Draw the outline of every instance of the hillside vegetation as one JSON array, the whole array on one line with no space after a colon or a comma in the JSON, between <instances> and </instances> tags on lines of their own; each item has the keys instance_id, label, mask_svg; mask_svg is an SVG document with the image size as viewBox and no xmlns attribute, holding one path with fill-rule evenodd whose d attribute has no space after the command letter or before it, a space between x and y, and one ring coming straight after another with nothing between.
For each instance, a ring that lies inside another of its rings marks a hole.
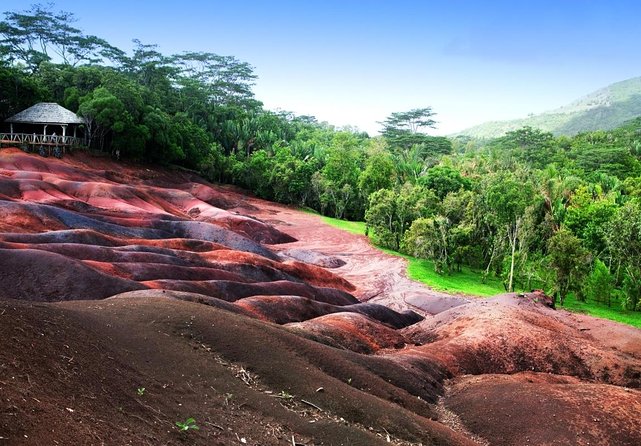
<instances>
[{"instance_id":1,"label":"hillside vegetation","mask_svg":"<svg viewBox=\"0 0 641 446\"><path fill-rule=\"evenodd\" d=\"M626 122L641 115L641 76L612 84L587 95L565 106L550 111L520 119L504 121L491 121L464 130L454 135L485 139L499 137L510 131L514 131L525 126L536 128L557 135L566 135L571 136L581 132L613 129L622 125Z\"/></svg>"},{"instance_id":2,"label":"hillside vegetation","mask_svg":"<svg viewBox=\"0 0 641 446\"><path fill-rule=\"evenodd\" d=\"M65 105L84 119L92 149L108 154L118 150L123 160L164 164L178 164L197 170L209 180L241 186L264 199L309 208L333 218L367 222L365 231L379 246L431 262L435 274L446 276L468 269L479 272L479 282L499 280L505 290L541 288L555 295L560 305L568 296L634 311L641 310L641 123L638 119L611 130L597 130L566 137L525 126L493 140L450 139L426 134L434 125L434 111L429 107L391 113L383 122L382 136L373 138L352 129L338 129L307 116L265 110L252 91L256 79L252 66L231 56L188 52L165 56L153 45L136 42L131 55L96 37L69 28L48 7L36 6L24 13L7 13L0 25L0 117L5 117L36 101L54 101ZM634 102L641 78L619 83L561 110L557 114L595 113L621 103ZM62 49L59 41L69 32L76 36ZM35 40L42 42L42 52L29 45Z\"/></svg>"}]
</instances>

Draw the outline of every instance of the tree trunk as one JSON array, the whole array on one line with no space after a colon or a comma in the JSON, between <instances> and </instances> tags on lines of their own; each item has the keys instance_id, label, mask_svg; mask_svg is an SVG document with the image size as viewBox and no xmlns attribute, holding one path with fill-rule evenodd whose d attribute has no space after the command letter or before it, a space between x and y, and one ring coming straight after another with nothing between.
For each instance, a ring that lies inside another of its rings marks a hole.
<instances>
[{"instance_id":1,"label":"tree trunk","mask_svg":"<svg viewBox=\"0 0 641 446\"><path fill-rule=\"evenodd\" d=\"M520 218L517 218L514 226L508 231L510 232L508 235L510 240L511 248L511 261L509 277L508 286L508 292L514 292L513 285L514 269L515 259L516 243L519 230L520 226Z\"/></svg>"}]
</instances>

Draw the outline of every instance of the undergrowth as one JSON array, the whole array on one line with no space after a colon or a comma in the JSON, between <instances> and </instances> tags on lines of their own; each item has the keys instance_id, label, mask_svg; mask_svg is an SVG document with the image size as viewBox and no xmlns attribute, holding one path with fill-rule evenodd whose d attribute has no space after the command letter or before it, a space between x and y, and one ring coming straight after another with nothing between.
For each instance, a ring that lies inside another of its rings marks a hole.
<instances>
[{"instance_id":1,"label":"undergrowth","mask_svg":"<svg viewBox=\"0 0 641 446\"><path fill-rule=\"evenodd\" d=\"M621 303L617 300L613 300L609 307L605 304L598 302L589 301L583 302L577 300L572 294L565 299L563 308L575 312L586 314L600 318L607 319L641 328L641 312L622 310Z\"/></svg>"}]
</instances>

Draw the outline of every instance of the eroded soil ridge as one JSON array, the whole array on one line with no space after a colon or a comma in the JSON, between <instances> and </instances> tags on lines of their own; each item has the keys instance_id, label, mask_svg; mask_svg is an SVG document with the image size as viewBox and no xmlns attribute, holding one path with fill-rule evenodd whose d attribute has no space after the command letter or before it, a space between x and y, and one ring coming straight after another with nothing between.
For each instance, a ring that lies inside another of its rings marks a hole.
<instances>
[{"instance_id":1,"label":"eroded soil ridge","mask_svg":"<svg viewBox=\"0 0 641 446\"><path fill-rule=\"evenodd\" d=\"M61 160L47 159L4 148L0 153L0 439L1 444L321 444L332 445L417 444L641 444L641 331L630 327L550 309L534 298L506 295L483 300L437 293L406 278L404 261L374 250L366 239L323 225L317 216L249 197L232 188L211 185L189 171L138 167L77 154ZM175 423L193 416L201 429L181 433Z\"/></svg>"}]
</instances>

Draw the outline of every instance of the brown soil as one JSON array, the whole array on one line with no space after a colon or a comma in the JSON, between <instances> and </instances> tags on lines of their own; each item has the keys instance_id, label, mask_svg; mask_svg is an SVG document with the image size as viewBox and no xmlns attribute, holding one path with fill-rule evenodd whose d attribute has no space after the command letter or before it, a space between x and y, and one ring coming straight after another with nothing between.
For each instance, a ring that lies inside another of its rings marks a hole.
<instances>
[{"instance_id":1,"label":"brown soil","mask_svg":"<svg viewBox=\"0 0 641 446\"><path fill-rule=\"evenodd\" d=\"M632 446L641 444L641 426L636 419L641 410L641 391L614 386L586 382L548 374L521 373L514 375L488 375L463 377L454 381L446 401L447 406L460 416L469 429L488 439L495 445L531 444L536 445L610 445Z\"/></svg>"},{"instance_id":2,"label":"brown soil","mask_svg":"<svg viewBox=\"0 0 641 446\"><path fill-rule=\"evenodd\" d=\"M234 188L211 185L189 172L148 168L75 154L60 161L2 149L0 161L0 444L230 444L273 445L476 444L640 444L641 331L615 323L546 308L539 299L507 295L480 300L440 294L406 278L404 261L374 250L366 239L324 225L317 216L247 196ZM175 423L193 417L200 429L180 432Z\"/></svg>"}]
</instances>

